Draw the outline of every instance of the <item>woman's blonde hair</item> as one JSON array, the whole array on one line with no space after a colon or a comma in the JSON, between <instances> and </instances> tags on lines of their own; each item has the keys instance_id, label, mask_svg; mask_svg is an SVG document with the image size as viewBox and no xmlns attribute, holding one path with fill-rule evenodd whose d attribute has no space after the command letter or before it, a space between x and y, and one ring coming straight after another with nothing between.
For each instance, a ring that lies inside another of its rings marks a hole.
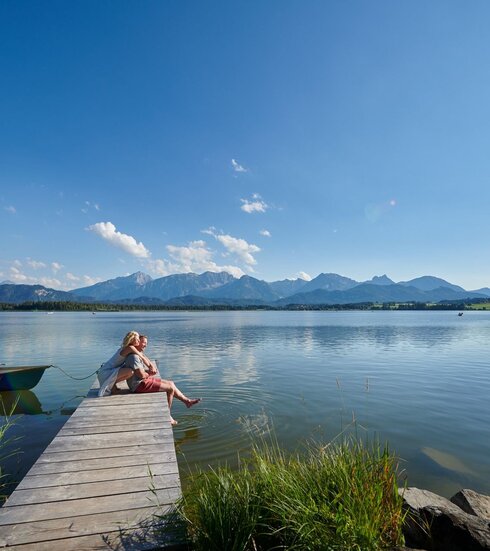
<instances>
[{"instance_id":1,"label":"woman's blonde hair","mask_svg":"<svg viewBox=\"0 0 490 551\"><path fill-rule=\"evenodd\" d=\"M139 338L139 333L135 331L129 331L125 336L122 343L122 347L124 348L132 344L133 341L137 338Z\"/></svg>"}]
</instances>

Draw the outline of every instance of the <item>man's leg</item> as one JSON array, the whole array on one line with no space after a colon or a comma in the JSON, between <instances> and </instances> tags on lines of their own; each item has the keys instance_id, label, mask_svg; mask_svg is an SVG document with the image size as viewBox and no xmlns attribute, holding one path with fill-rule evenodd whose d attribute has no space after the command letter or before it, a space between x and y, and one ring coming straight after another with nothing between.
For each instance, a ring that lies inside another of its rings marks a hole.
<instances>
[{"instance_id":1,"label":"man's leg","mask_svg":"<svg viewBox=\"0 0 490 551\"><path fill-rule=\"evenodd\" d=\"M174 396L181 401L189 408L201 401L200 399L190 399L185 396L176 386L173 381L163 380L163 378L160 382L160 391L163 391L167 393L167 399L169 410L170 412L173 401ZM174 420L172 416L170 416L171 422L172 425L176 425L177 421Z\"/></svg>"}]
</instances>

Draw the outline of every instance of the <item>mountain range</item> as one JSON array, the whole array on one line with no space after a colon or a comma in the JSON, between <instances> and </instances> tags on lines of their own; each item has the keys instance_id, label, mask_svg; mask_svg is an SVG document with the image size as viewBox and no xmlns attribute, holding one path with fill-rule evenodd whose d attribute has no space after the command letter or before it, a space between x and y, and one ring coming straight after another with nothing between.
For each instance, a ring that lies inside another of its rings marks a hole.
<instances>
[{"instance_id":1,"label":"mountain range","mask_svg":"<svg viewBox=\"0 0 490 551\"><path fill-rule=\"evenodd\" d=\"M242 305L263 305L284 306L288 305L347 304L366 302L438 302L443 300L484 299L490 297L490 287L468 291L443 279L432 276L424 276L396 283L386 275L375 276L370 280L361 282L333 273L322 273L310 281L299 279L268 282L245 275L238 279L226 272L214 272L175 274L155 279L141 271L130 275L117 278L67 292L46 288L40 285L24 285L7 282L0 283L0 302L15 303L34 301L110 302L131 304L163 304L185 306L207 306L215 304Z\"/></svg>"}]
</instances>

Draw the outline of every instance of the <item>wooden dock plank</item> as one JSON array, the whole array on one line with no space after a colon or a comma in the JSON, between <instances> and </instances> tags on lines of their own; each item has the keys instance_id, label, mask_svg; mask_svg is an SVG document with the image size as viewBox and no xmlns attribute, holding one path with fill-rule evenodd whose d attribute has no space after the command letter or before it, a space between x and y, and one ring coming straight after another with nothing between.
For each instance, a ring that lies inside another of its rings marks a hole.
<instances>
[{"instance_id":1,"label":"wooden dock plank","mask_svg":"<svg viewBox=\"0 0 490 551\"><path fill-rule=\"evenodd\" d=\"M118 530L113 532L77 537L72 537L64 539L53 539L49 541L36 542L18 545L13 547L13 551L119 551L152 551L164 549L159 538L154 537L150 530L145 530L138 529L125 531Z\"/></svg>"},{"instance_id":2,"label":"wooden dock plank","mask_svg":"<svg viewBox=\"0 0 490 551\"><path fill-rule=\"evenodd\" d=\"M74 500L92 497L99 497L118 494L123 495L130 493L140 492L149 489L153 486L157 489L179 487L180 483L178 474L171 474L155 476L150 479L147 473L144 473L138 477L131 478L126 480L114 480L99 482L90 482L79 484L68 484L51 487L45 487L34 489L25 490L21 489L16 490L9 498L9 506L13 506L40 503L47 503L55 501Z\"/></svg>"},{"instance_id":3,"label":"wooden dock plank","mask_svg":"<svg viewBox=\"0 0 490 551\"><path fill-rule=\"evenodd\" d=\"M161 416L158 418L151 418L152 414L150 410L146 415L148 415L148 419L146 419L144 412L138 412L138 416L136 416L126 419L119 416L109 416L99 417L95 416L91 417L82 417L70 419L66 422L62 429L63 430L70 428L89 427L94 427L105 426L109 423L112 425L124 425L135 429L142 428L142 419L145 419L145 425L158 423L164 426L168 426L168 421Z\"/></svg>"},{"instance_id":4,"label":"wooden dock plank","mask_svg":"<svg viewBox=\"0 0 490 551\"><path fill-rule=\"evenodd\" d=\"M115 481L119 479L129 479L137 476L148 475L150 471L152 476L172 474L178 474L178 470L174 461L168 462L154 463L148 465L117 467L108 467L100 469L86 470L76 473L71 472L63 473L36 475L27 475L17 487L17 490L25 490L37 488L44 488L52 486L69 485L74 483L81 484L92 482Z\"/></svg>"},{"instance_id":5,"label":"wooden dock plank","mask_svg":"<svg viewBox=\"0 0 490 551\"><path fill-rule=\"evenodd\" d=\"M28 472L27 476L34 476L48 474L77 473L77 472L94 470L106 468L108 463L106 458L97 458L95 459L89 459L47 462L42 463L38 462ZM112 457L110 462L111 468L137 466L144 467L148 465L152 466L155 462L159 460L163 463L175 462L175 453L173 449L167 449L163 445L162 452L159 456L148 459L145 454Z\"/></svg>"},{"instance_id":6,"label":"wooden dock plank","mask_svg":"<svg viewBox=\"0 0 490 551\"><path fill-rule=\"evenodd\" d=\"M54 502L47 507L45 503L20 506L3 506L0 510L0 526L7 525L14 525L42 520L81 516L91 514L134 509L151 506L156 507L157 503L164 505L171 505L180 497L180 488L167 488L162 490L150 491L144 491L125 495L124 501L119 494L92 498Z\"/></svg>"},{"instance_id":7,"label":"wooden dock plank","mask_svg":"<svg viewBox=\"0 0 490 551\"><path fill-rule=\"evenodd\" d=\"M156 421L135 423L120 425L111 425L111 433L128 432L138 432L159 429L168 429L168 424L158 420ZM88 424L72 425L68 427L64 427L58 434L60 436L71 436L87 434L107 434L107 424L100 423L92 425Z\"/></svg>"},{"instance_id":8,"label":"wooden dock plank","mask_svg":"<svg viewBox=\"0 0 490 551\"><path fill-rule=\"evenodd\" d=\"M11 546L35 542L52 541L52 539L63 539L112 532L137 528L151 517L154 512L153 507L148 504L148 507L123 511L116 511L108 513L93 514L82 516L32 522L17 525L13 527L9 526L0 526L0 546ZM167 505L162 507L159 512L162 516L170 510L171 506Z\"/></svg>"},{"instance_id":9,"label":"wooden dock plank","mask_svg":"<svg viewBox=\"0 0 490 551\"><path fill-rule=\"evenodd\" d=\"M47 452L68 451L75 452L79 450L83 450L103 447L110 448L125 447L125 444L130 441L126 435L131 434L130 430L122 433L96 434L79 435L75 436L57 436L47 448ZM140 445L158 444L162 444L168 441L169 436L172 437L172 430L170 426L166 428L137 432L138 439L136 443Z\"/></svg>"},{"instance_id":10,"label":"wooden dock plank","mask_svg":"<svg viewBox=\"0 0 490 551\"><path fill-rule=\"evenodd\" d=\"M161 514L173 507L181 492L173 435L165 393L119 395L101 398L92 397L95 391L91 389L90 396L83 401L18 486L0 510L0 547L12 547L19 551L124 549L140 550L162 548L162 539L155 540L152 534L157 512Z\"/></svg>"},{"instance_id":11,"label":"wooden dock plank","mask_svg":"<svg viewBox=\"0 0 490 551\"><path fill-rule=\"evenodd\" d=\"M103 409L91 408L86 409L83 416L85 419L89 419L93 418L108 419L119 416L119 420L123 419L144 418L154 415L158 415L165 420L169 420L163 409L160 411L154 407L150 407L140 408L133 406L125 408L123 412L121 406L109 406Z\"/></svg>"},{"instance_id":12,"label":"wooden dock plank","mask_svg":"<svg viewBox=\"0 0 490 551\"><path fill-rule=\"evenodd\" d=\"M134 407L134 397L138 397L138 403L145 407L162 403L167 401L165 393L144 393L136 395L132 394L120 396L113 396L105 397L104 401L99 398L87 398L78 406L77 411L80 411L81 415L83 411L96 408L99 409L105 409L122 406L127 407Z\"/></svg>"},{"instance_id":13,"label":"wooden dock plank","mask_svg":"<svg viewBox=\"0 0 490 551\"><path fill-rule=\"evenodd\" d=\"M165 443L150 444L142 445L144 444L125 445L115 448L99 448L83 450L77 450L76 456L70 451L50 451L46 450L36 463L51 463L61 461L78 460L116 457L134 455L145 455L153 453L158 453L168 445L166 441Z\"/></svg>"}]
</instances>

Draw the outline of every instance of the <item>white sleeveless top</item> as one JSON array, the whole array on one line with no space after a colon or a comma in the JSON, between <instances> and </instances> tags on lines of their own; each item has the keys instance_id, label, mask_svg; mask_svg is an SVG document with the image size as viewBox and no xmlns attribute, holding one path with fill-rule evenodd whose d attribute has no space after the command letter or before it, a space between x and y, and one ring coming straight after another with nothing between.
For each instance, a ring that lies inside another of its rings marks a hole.
<instances>
[{"instance_id":1,"label":"white sleeveless top","mask_svg":"<svg viewBox=\"0 0 490 551\"><path fill-rule=\"evenodd\" d=\"M97 374L100 385L98 396L101 397L105 395L109 395L112 388L116 381L119 369L123 366L126 358L121 355L122 348L120 348L111 358L102 365Z\"/></svg>"}]
</instances>

